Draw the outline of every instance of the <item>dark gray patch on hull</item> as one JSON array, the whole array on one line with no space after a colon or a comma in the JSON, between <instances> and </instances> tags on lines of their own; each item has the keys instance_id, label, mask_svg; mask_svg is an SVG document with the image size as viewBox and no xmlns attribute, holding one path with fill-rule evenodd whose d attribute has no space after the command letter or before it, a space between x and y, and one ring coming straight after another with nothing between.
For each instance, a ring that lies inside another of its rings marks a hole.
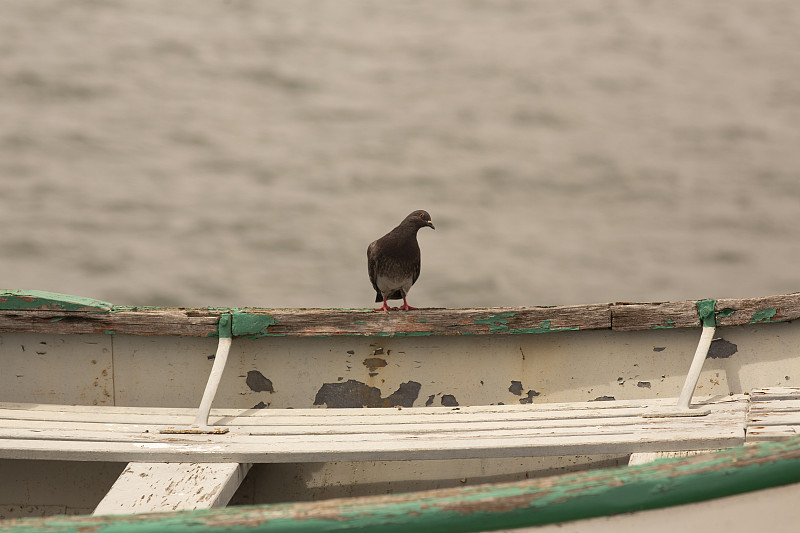
<instances>
[{"instance_id":1,"label":"dark gray patch on hull","mask_svg":"<svg viewBox=\"0 0 800 533\"><path fill-rule=\"evenodd\" d=\"M512 380L510 385L508 389L508 391L515 395L520 396L522 393L522 389L523 387L521 381Z\"/></svg>"},{"instance_id":2,"label":"dark gray patch on hull","mask_svg":"<svg viewBox=\"0 0 800 533\"><path fill-rule=\"evenodd\" d=\"M386 407L394 407L398 406L407 407L412 407L418 396L421 388L421 383L410 381L405 383L401 383L398 389L381 402L384 404L388 401L389 405L383 405Z\"/></svg>"},{"instance_id":3,"label":"dark gray patch on hull","mask_svg":"<svg viewBox=\"0 0 800 533\"><path fill-rule=\"evenodd\" d=\"M274 390L272 382L257 370L252 370L247 372L246 383L251 390L255 392L269 392L273 394Z\"/></svg>"},{"instance_id":4,"label":"dark gray patch on hull","mask_svg":"<svg viewBox=\"0 0 800 533\"><path fill-rule=\"evenodd\" d=\"M638 382L637 383L637 387L644 388L651 388L651 383L648 381L640 381Z\"/></svg>"},{"instance_id":5,"label":"dark gray patch on hull","mask_svg":"<svg viewBox=\"0 0 800 533\"><path fill-rule=\"evenodd\" d=\"M615 397L611 396L601 396L596 398L592 401L614 401L615 399Z\"/></svg>"},{"instance_id":6,"label":"dark gray patch on hull","mask_svg":"<svg viewBox=\"0 0 800 533\"><path fill-rule=\"evenodd\" d=\"M405 407L411 407L416 400L422 384L411 381L402 383L398 389L386 398L382 398L381 390L352 379L342 383L324 383L317 393L313 405L325 405L330 408L390 407L400 406Z\"/></svg>"},{"instance_id":7,"label":"dark gray patch on hull","mask_svg":"<svg viewBox=\"0 0 800 533\"><path fill-rule=\"evenodd\" d=\"M708 353L707 358L715 359L722 358L728 358L738 352L738 346L722 338L714 340L711 344Z\"/></svg>"},{"instance_id":8,"label":"dark gray patch on hull","mask_svg":"<svg viewBox=\"0 0 800 533\"><path fill-rule=\"evenodd\" d=\"M426 407L432 405L435 397L435 395L430 395L426 401L425 405Z\"/></svg>"},{"instance_id":9,"label":"dark gray patch on hull","mask_svg":"<svg viewBox=\"0 0 800 533\"><path fill-rule=\"evenodd\" d=\"M454 407L459 405L459 404L454 395L446 394L441 396L441 405L443 406L450 407Z\"/></svg>"},{"instance_id":10,"label":"dark gray patch on hull","mask_svg":"<svg viewBox=\"0 0 800 533\"><path fill-rule=\"evenodd\" d=\"M527 396L519 399L519 403L524 404L531 404L533 398L540 395L540 393L534 390L530 390L528 391L527 392Z\"/></svg>"}]
</instances>

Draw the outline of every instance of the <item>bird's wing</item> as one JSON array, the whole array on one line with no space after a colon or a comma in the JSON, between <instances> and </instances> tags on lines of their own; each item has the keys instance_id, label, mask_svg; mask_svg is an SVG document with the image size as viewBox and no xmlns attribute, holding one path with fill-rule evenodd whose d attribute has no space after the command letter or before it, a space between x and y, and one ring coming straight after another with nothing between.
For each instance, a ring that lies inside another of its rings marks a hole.
<instances>
[{"instance_id":1,"label":"bird's wing","mask_svg":"<svg viewBox=\"0 0 800 533\"><path fill-rule=\"evenodd\" d=\"M376 292L381 293L377 285L377 264L376 255L377 241L373 241L368 247L367 252L368 266L368 270L369 278Z\"/></svg>"},{"instance_id":2,"label":"bird's wing","mask_svg":"<svg viewBox=\"0 0 800 533\"><path fill-rule=\"evenodd\" d=\"M419 276L421 271L421 262L419 258L418 257L413 266L412 285L415 283Z\"/></svg>"}]
</instances>

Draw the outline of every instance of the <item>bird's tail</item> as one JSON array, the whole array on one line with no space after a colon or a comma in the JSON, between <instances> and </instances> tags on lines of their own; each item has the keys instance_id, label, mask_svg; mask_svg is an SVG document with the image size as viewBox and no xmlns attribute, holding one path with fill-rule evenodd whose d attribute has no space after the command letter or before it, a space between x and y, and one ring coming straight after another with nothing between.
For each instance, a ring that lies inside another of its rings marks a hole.
<instances>
[{"instance_id":1,"label":"bird's tail","mask_svg":"<svg viewBox=\"0 0 800 533\"><path fill-rule=\"evenodd\" d=\"M386 300L392 300L403 299L404 295L402 290L397 290L386 296ZM379 290L376 294L375 302L383 302L383 296Z\"/></svg>"}]
</instances>

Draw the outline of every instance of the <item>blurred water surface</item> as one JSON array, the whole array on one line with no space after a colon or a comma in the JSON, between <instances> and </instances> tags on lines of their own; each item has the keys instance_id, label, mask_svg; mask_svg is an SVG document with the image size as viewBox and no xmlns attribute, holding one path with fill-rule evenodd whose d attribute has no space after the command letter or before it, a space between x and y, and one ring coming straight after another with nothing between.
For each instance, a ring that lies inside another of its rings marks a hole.
<instances>
[{"instance_id":1,"label":"blurred water surface","mask_svg":"<svg viewBox=\"0 0 800 533\"><path fill-rule=\"evenodd\" d=\"M792 0L758 1L528 0L441 2L308 1L4 0L0 6L0 286L65 292L123 304L297 307L369 307L374 296L366 274L365 247L417 207L429 210L438 230L420 232L424 270L409 299L414 306L505 306L757 296L799 290L800 209L800 4Z\"/></svg>"}]
</instances>

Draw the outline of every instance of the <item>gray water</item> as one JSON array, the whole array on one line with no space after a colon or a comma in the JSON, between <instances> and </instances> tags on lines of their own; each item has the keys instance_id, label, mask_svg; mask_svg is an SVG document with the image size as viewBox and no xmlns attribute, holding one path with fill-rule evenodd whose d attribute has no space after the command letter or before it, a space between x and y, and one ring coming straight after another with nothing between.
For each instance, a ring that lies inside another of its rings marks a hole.
<instances>
[{"instance_id":1,"label":"gray water","mask_svg":"<svg viewBox=\"0 0 800 533\"><path fill-rule=\"evenodd\" d=\"M0 8L0 287L50 290L132 305L369 307L374 297L366 272L365 247L416 208L428 209L437 229L420 231L423 271L408 300L413 306L507 306L759 296L800 290L800 30L800 4L794 0L560 1L376 1L2 0Z\"/></svg>"}]
</instances>

